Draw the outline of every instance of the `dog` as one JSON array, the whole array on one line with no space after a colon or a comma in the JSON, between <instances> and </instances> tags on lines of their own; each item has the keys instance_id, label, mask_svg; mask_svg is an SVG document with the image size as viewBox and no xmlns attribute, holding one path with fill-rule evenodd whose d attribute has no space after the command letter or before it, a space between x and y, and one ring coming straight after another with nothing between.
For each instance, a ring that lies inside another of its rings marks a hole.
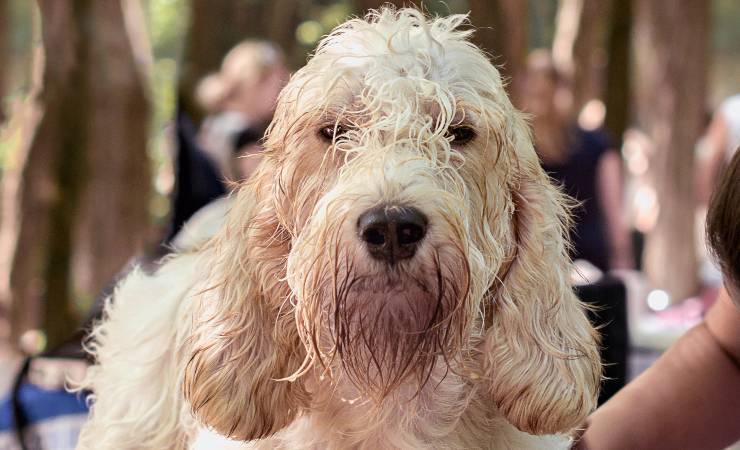
<instances>
[{"instance_id":1,"label":"dog","mask_svg":"<svg viewBox=\"0 0 740 450\"><path fill-rule=\"evenodd\" d=\"M197 249L169 258L153 276L135 271L118 287L88 345L96 361L80 388L93 391L91 415L80 436L79 449L188 449L202 428L242 443L244 448L334 449L446 448L541 449L568 448L572 434L594 407L601 374L597 337L570 285L568 250L569 202L541 169L524 115L511 105L497 70L470 38L466 15L429 18L417 10L385 8L339 26L323 39L309 63L295 74L279 97L259 171L239 188L218 234Z\"/></svg>"}]
</instances>

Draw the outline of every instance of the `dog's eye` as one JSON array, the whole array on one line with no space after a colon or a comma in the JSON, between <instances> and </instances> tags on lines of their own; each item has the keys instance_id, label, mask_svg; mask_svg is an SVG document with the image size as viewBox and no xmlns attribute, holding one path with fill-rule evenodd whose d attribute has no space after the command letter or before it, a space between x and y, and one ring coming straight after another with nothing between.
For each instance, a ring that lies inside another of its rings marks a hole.
<instances>
[{"instance_id":1,"label":"dog's eye","mask_svg":"<svg viewBox=\"0 0 740 450\"><path fill-rule=\"evenodd\" d=\"M341 125L329 125L319 128L319 134L321 138L330 143L340 139L348 131Z\"/></svg>"},{"instance_id":2,"label":"dog's eye","mask_svg":"<svg viewBox=\"0 0 740 450\"><path fill-rule=\"evenodd\" d=\"M450 136L452 145L459 146L465 145L472 141L476 137L476 133L474 129L468 126L460 125L458 126L451 126L448 130L448 138Z\"/></svg>"}]
</instances>

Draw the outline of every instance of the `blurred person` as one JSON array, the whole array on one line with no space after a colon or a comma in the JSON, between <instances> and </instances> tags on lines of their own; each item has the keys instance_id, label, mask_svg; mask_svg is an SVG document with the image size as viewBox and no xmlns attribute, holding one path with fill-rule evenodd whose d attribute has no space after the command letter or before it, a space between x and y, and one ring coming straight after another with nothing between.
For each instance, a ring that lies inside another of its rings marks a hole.
<instances>
[{"instance_id":1,"label":"blurred person","mask_svg":"<svg viewBox=\"0 0 740 450\"><path fill-rule=\"evenodd\" d=\"M740 152L735 151L733 157L719 182L710 202L706 230L708 245L715 256L723 273L724 285L717 300L707 313L703 322L684 335L650 368L589 417L587 429L575 448L595 450L616 449L722 449L740 440Z\"/></svg>"},{"instance_id":2,"label":"blurred person","mask_svg":"<svg viewBox=\"0 0 740 450\"><path fill-rule=\"evenodd\" d=\"M585 259L604 272L613 269L630 269L634 266L629 235L624 219L621 159L618 152L611 146L604 132L588 130L569 120L568 99L561 88L564 81L554 66L550 53L545 50L536 50L528 58L525 83L524 110L531 115L536 148L544 168L554 180L563 185L566 192L581 204L575 211L575 225L572 235L573 248L572 255L574 259Z\"/></svg>"},{"instance_id":3,"label":"blurred person","mask_svg":"<svg viewBox=\"0 0 740 450\"><path fill-rule=\"evenodd\" d=\"M198 84L196 96L208 114L198 132L184 111L178 115L177 124L178 156L176 166L177 179L173 202L171 225L164 241L167 247L171 246L187 221L190 231L197 229L201 233L211 233L220 222L229 202L228 197L224 197L235 183L250 176L261 160L261 139L272 116L277 98L288 77L284 54L277 45L266 41L248 40L239 44L227 53L218 72L208 75ZM182 245L183 236L179 236L178 240Z\"/></svg>"},{"instance_id":4,"label":"blurred person","mask_svg":"<svg viewBox=\"0 0 740 450\"><path fill-rule=\"evenodd\" d=\"M259 163L259 153L261 148L258 142L272 117L278 95L287 81L289 73L282 50L275 44L267 41L247 40L234 47L225 57L219 71L204 78L197 87L196 97L208 114L199 132L198 143L213 161L224 178L230 181L236 181L249 177Z\"/></svg>"},{"instance_id":5,"label":"blurred person","mask_svg":"<svg viewBox=\"0 0 740 450\"><path fill-rule=\"evenodd\" d=\"M705 204L708 200L718 176L723 168L727 165L740 145L740 93L726 98L716 110L699 145L697 187L700 204Z\"/></svg>"},{"instance_id":6,"label":"blurred person","mask_svg":"<svg viewBox=\"0 0 740 450\"><path fill-rule=\"evenodd\" d=\"M740 93L724 99L714 111L708 111L705 126L705 132L696 144L695 181L695 196L697 204L695 214L697 236L702 236L704 232L704 221L707 211L707 205L711 194L717 180L729 162L740 143ZM697 241L697 255L700 269L699 273L702 283L708 286L708 292L713 293L721 286L722 276L721 272L712 259L709 250L699 237Z\"/></svg>"},{"instance_id":7,"label":"blurred person","mask_svg":"<svg viewBox=\"0 0 740 450\"><path fill-rule=\"evenodd\" d=\"M560 73L556 69L548 51L538 49L528 57L524 83L523 109L531 115L535 147L544 169L556 183L562 185L565 192L576 200L573 219L571 255L576 262L572 275L578 297L595 308L588 317L600 329L602 336L601 356L604 363L604 379L600 385L599 404L604 402L626 385L628 373L629 330L627 320L627 301L626 288L621 278L603 274L615 269L632 269L634 265L622 202L622 180L620 155L611 146L604 133L584 126L574 120L576 115L571 113L571 96Z\"/></svg>"}]
</instances>

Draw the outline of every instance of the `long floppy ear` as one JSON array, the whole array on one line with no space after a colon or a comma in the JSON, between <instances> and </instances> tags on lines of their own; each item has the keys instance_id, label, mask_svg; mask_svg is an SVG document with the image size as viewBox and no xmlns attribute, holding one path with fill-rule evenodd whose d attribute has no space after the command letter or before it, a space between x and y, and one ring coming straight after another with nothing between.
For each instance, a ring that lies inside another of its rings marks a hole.
<instances>
[{"instance_id":1,"label":"long floppy ear","mask_svg":"<svg viewBox=\"0 0 740 450\"><path fill-rule=\"evenodd\" d=\"M578 426L594 408L601 375L597 335L587 319L583 306L574 294L569 280L571 264L567 251L568 213L566 199L551 183L539 164L523 124L518 124L519 133L513 138L518 157L518 178L511 186L514 208L510 265L499 275L499 284L492 288L492 307L483 348L485 379L491 381L490 392L499 409L512 424L522 431L534 434L547 434L567 432Z\"/></svg>"},{"instance_id":2,"label":"long floppy ear","mask_svg":"<svg viewBox=\"0 0 740 450\"><path fill-rule=\"evenodd\" d=\"M251 440L269 436L289 424L309 399L301 381L284 380L298 369L304 357L289 300L289 289L285 281L285 259L290 249L290 237L279 224L271 195L272 172L263 166L254 180L240 190L224 227L207 250L211 267L202 268L212 274L201 292L197 293L192 335L181 355L185 363L183 385L184 394L199 421L228 437L241 440Z\"/></svg>"}]
</instances>

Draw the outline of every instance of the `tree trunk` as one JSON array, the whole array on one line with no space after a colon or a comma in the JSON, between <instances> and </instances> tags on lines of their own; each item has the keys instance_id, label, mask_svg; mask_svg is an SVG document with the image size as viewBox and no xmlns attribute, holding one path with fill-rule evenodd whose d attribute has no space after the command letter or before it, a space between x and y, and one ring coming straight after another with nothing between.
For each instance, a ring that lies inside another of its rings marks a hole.
<instances>
[{"instance_id":1,"label":"tree trunk","mask_svg":"<svg viewBox=\"0 0 740 450\"><path fill-rule=\"evenodd\" d=\"M636 64L640 71L637 75L639 82L637 93L639 122L654 142L654 151L649 162L649 174L658 198L659 211L656 225L646 238L645 264L648 277L655 286L667 290L674 299L682 299L696 293L698 287L696 254L694 240L693 173L694 144L700 136L705 105L707 80L709 16L709 3L702 0L687 0L680 2L669 0L655 0L648 2L637 0L633 3L634 11Z\"/></svg>"},{"instance_id":2,"label":"tree trunk","mask_svg":"<svg viewBox=\"0 0 740 450\"><path fill-rule=\"evenodd\" d=\"M202 118L203 112L195 100L194 94L198 82L207 75L219 69L222 59L230 49L243 40L249 38L269 39L281 46L288 58L288 62L301 63L305 62L305 57L295 58L294 51L297 47L294 35L295 29L299 22L300 2L284 0L263 1L259 0L191 0L190 22L186 38L184 55L181 62L178 92L179 107L198 123Z\"/></svg>"},{"instance_id":3,"label":"tree trunk","mask_svg":"<svg viewBox=\"0 0 740 450\"><path fill-rule=\"evenodd\" d=\"M135 11L140 5L139 0L93 2L91 32L93 39L90 43L89 72L96 82L89 84L89 119L87 123L86 161L89 168L75 232L74 265L74 292L82 298L93 298L126 263L130 258L143 250L149 229L148 209L151 190L151 174L147 148L149 125L149 100L146 85L146 74L138 70L136 54L145 60L151 53L144 35L135 40L129 30L142 32L143 24L131 22L143 17ZM134 41L145 47L135 51ZM122 5L126 7L133 14L126 14Z\"/></svg>"},{"instance_id":4,"label":"tree trunk","mask_svg":"<svg viewBox=\"0 0 740 450\"><path fill-rule=\"evenodd\" d=\"M42 24L45 59L42 88L36 99L41 117L35 130L16 154L15 169L3 179L4 207L0 260L7 273L0 293L11 306L11 336L16 339L26 330L40 328L46 330L49 346L53 346L68 337L77 324L71 301L73 297L72 257L76 246L75 231L80 225L79 216L96 217L84 238L92 242L90 266L95 265L95 273L110 270L123 247L131 254L129 227L137 226L147 206L148 179L147 160L145 155L146 103L134 69L125 68L134 64L125 36L120 1L78 0L71 1L39 0ZM123 33L124 38L111 35ZM114 239L108 227L113 227Z\"/></svg>"},{"instance_id":5,"label":"tree trunk","mask_svg":"<svg viewBox=\"0 0 740 450\"><path fill-rule=\"evenodd\" d=\"M11 303L11 268L14 262L13 254L16 250L17 241L20 230L20 204L23 171L30 152L30 145L37 130L42 111L39 101L44 74L44 56L39 44L31 49L31 77L28 98L17 109L11 125L18 129L20 145L6 156L2 177L0 205L2 208L0 212L0 308L1 312L0 337L8 342L12 333L11 326L18 326L17 320L21 320L21 325L25 323L38 323L40 315L40 304L27 296L22 310L15 309ZM32 23L34 36L41 38L40 20L36 15ZM27 286L31 292L36 291L35 286ZM43 225L39 222L35 222L28 227Z\"/></svg>"},{"instance_id":6,"label":"tree trunk","mask_svg":"<svg viewBox=\"0 0 740 450\"><path fill-rule=\"evenodd\" d=\"M491 54L503 77L509 83L507 89L515 105L520 106L522 95L522 86L524 73L526 68L527 36L528 27L527 2L518 0L469 0L472 24L477 28L472 41Z\"/></svg>"},{"instance_id":7,"label":"tree trunk","mask_svg":"<svg viewBox=\"0 0 740 450\"><path fill-rule=\"evenodd\" d=\"M62 333L60 327L75 325L69 309L68 266L64 253L69 253L71 237L71 224L68 218L77 206L80 184L85 142L84 129L86 76L79 61L84 61L87 55L85 43L88 39L83 24L89 5L86 1L58 2L52 0L39 0L43 27L42 39L46 57L44 66L43 87L37 98L42 116L35 131L18 155L18 176L9 176L3 180L5 193L4 210L12 214L3 216L3 260L9 278L4 284L3 293L11 307L11 336L14 340L27 330L39 328L45 317L54 319L48 334L51 341L58 339Z\"/></svg>"},{"instance_id":8,"label":"tree trunk","mask_svg":"<svg viewBox=\"0 0 740 450\"><path fill-rule=\"evenodd\" d=\"M7 88L8 79L8 68L10 64L10 54L9 41L10 23L8 19L9 11L9 7L8 0L0 0L0 68L4 68L0 72L0 126L2 126L6 118L4 100Z\"/></svg>"},{"instance_id":9,"label":"tree trunk","mask_svg":"<svg viewBox=\"0 0 740 450\"><path fill-rule=\"evenodd\" d=\"M611 0L560 0L556 21L556 28L552 51L554 63L561 73L565 75L570 82L572 97L572 113L577 114L588 101L594 98L598 98L601 90L600 77L599 50L602 49L603 33L611 7Z\"/></svg>"},{"instance_id":10,"label":"tree trunk","mask_svg":"<svg viewBox=\"0 0 740 450\"><path fill-rule=\"evenodd\" d=\"M632 16L631 1L621 2L617 5L613 4L608 33L606 76L604 95L604 101L606 108L605 126L614 140L615 146L620 149L623 135L629 125L630 115L631 94L630 84L631 66L630 45Z\"/></svg>"}]
</instances>

